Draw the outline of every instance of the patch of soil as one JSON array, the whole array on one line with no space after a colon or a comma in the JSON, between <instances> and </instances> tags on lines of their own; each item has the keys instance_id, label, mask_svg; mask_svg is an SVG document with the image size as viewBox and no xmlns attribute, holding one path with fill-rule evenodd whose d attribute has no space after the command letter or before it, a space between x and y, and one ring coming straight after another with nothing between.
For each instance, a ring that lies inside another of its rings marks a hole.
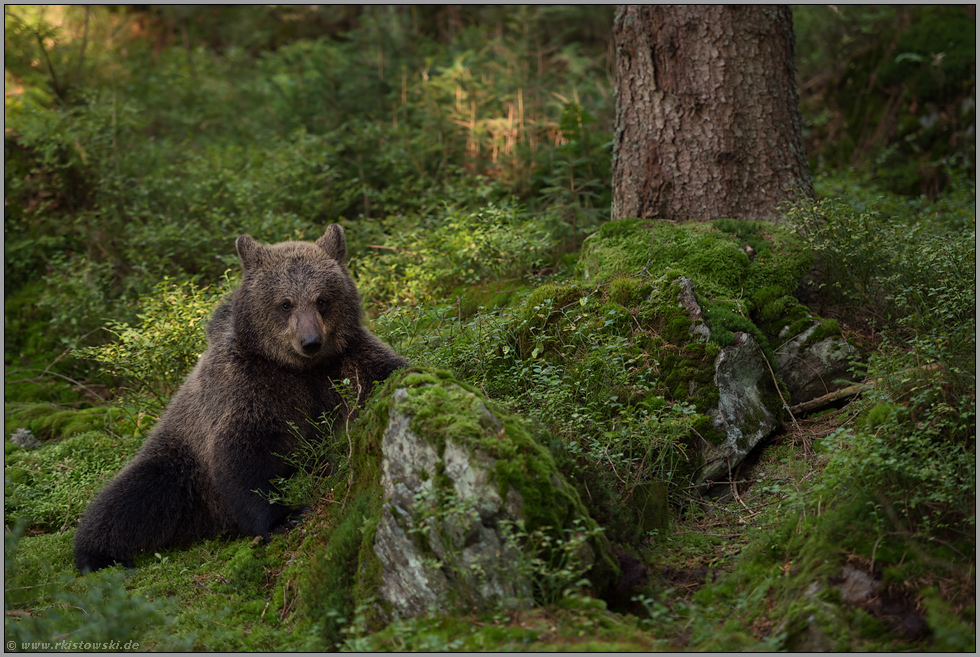
<instances>
[{"instance_id":1,"label":"patch of soil","mask_svg":"<svg viewBox=\"0 0 980 657\"><path fill-rule=\"evenodd\" d=\"M665 588L683 589L685 593L689 594L693 593L703 586L707 580L709 569L705 566L689 568L677 568L669 566L665 566L658 574L658 578Z\"/></svg>"}]
</instances>

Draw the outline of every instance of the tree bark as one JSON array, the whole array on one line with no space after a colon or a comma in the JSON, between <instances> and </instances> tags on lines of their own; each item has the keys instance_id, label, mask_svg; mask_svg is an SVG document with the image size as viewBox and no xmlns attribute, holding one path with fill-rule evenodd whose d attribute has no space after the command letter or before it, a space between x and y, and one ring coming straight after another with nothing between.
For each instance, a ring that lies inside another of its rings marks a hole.
<instances>
[{"instance_id":1,"label":"tree bark","mask_svg":"<svg viewBox=\"0 0 980 657\"><path fill-rule=\"evenodd\" d=\"M679 5L673 6L620 6L613 26L617 55L617 108L613 166L613 219L628 217L655 217L673 220L750 219L774 219L781 202L813 195L813 187L803 142L795 71L792 15L788 6Z\"/></svg>"}]
</instances>

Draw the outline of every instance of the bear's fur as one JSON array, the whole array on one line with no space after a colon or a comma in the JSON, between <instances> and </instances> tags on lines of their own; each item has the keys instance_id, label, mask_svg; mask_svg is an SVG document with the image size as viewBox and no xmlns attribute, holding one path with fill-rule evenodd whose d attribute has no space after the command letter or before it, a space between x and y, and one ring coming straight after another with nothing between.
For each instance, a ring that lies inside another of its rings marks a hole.
<instances>
[{"instance_id":1,"label":"bear's fur","mask_svg":"<svg viewBox=\"0 0 980 657\"><path fill-rule=\"evenodd\" d=\"M223 533L269 536L298 510L270 502L262 495L272 490L271 480L291 472L280 456L294 450L296 438L290 424L310 439L316 433L310 422L325 413L332 417L343 402L333 383L349 378L358 388L361 402L374 384L408 363L362 326L360 297L345 266L346 242L342 227L332 224L316 242L287 242L265 246L242 234L235 243L244 270L241 284L214 313L207 329L209 346L176 394L138 454L98 495L82 518L75 535L75 560L80 572L93 571L119 562L132 568L134 555Z\"/></svg>"}]
</instances>

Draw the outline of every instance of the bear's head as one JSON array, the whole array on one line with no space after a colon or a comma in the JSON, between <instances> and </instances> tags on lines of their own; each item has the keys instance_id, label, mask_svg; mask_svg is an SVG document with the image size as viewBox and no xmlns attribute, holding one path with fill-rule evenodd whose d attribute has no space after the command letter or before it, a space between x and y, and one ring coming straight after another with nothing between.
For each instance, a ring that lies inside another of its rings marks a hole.
<instances>
[{"instance_id":1,"label":"bear's head","mask_svg":"<svg viewBox=\"0 0 980 657\"><path fill-rule=\"evenodd\" d=\"M342 227L334 224L315 243L292 241L263 246L246 234L237 239L236 246L243 268L242 282L233 299L233 322L236 343L239 349L260 355L286 367L305 369L335 358L344 352L356 336L361 319L361 304L357 290L346 268L346 241Z\"/></svg>"}]
</instances>

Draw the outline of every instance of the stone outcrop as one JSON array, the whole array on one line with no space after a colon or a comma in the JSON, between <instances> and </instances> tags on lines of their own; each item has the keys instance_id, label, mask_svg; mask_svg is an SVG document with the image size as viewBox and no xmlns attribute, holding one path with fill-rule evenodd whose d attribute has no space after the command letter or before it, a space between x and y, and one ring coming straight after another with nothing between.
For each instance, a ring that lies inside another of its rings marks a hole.
<instances>
[{"instance_id":1,"label":"stone outcrop","mask_svg":"<svg viewBox=\"0 0 980 657\"><path fill-rule=\"evenodd\" d=\"M774 365L781 379L785 383L790 394L790 404L800 404L850 385L846 378L850 375L849 369L853 360L860 356L859 350L845 341L838 331L834 334L814 340L813 336L818 334L821 324L818 320L814 319L813 323L803 332L788 339L775 350L776 361Z\"/></svg>"},{"instance_id":2,"label":"stone outcrop","mask_svg":"<svg viewBox=\"0 0 980 657\"><path fill-rule=\"evenodd\" d=\"M556 549L572 550L564 556L599 589L613 579L617 567L608 545L586 513L578 497L556 469L549 453L515 428L506 426L476 395L451 382L396 389L390 406L389 421L381 442L382 513L373 540L373 551L381 565L379 595L390 616L405 618L447 607L468 610L533 604L534 570L530 565L535 555L527 554L526 532L540 531L570 538L569 528L595 528L587 540L553 543ZM543 524L547 518L565 521L561 527Z\"/></svg>"},{"instance_id":3,"label":"stone outcrop","mask_svg":"<svg viewBox=\"0 0 980 657\"><path fill-rule=\"evenodd\" d=\"M723 347L714 360L714 382L718 391L718 404L707 411L716 429L725 434L721 444L706 446L702 453L703 466L696 474L696 483L708 483L726 477L778 424L779 402L773 378L761 349L753 337L747 333L736 331L734 344ZM678 303L686 309L691 319L690 334L697 339L708 341L711 331L705 323L693 283L690 278L680 278L675 281L680 288Z\"/></svg>"},{"instance_id":4,"label":"stone outcrop","mask_svg":"<svg viewBox=\"0 0 980 657\"><path fill-rule=\"evenodd\" d=\"M716 427L725 433L725 439L721 445L710 448L703 455L705 466L701 471L701 480L707 482L727 477L730 469L734 469L778 424L778 396L762 350L748 333L737 332L735 344L723 348L715 360L715 382L718 388L719 398L718 406L708 411Z\"/></svg>"}]
</instances>

